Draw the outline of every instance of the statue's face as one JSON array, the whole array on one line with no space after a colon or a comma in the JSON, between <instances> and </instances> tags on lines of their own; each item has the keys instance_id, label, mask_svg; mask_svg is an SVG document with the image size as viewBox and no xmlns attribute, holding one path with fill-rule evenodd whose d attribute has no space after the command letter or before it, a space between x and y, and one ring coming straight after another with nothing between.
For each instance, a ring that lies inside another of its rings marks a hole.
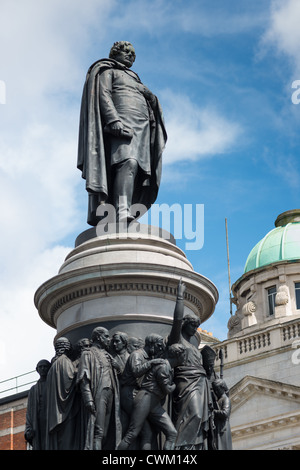
<instances>
[{"instance_id":1,"label":"statue's face","mask_svg":"<svg viewBox=\"0 0 300 470\"><path fill-rule=\"evenodd\" d=\"M114 59L123 64L127 67L130 68L134 62L135 60L135 51L132 45L130 44L126 44L128 45L124 45L122 49L121 49L114 55Z\"/></svg>"},{"instance_id":2,"label":"statue's face","mask_svg":"<svg viewBox=\"0 0 300 470\"><path fill-rule=\"evenodd\" d=\"M116 352L119 352L123 350L125 346L125 345L122 340L120 336L119 335L115 335L112 340L113 345Z\"/></svg>"},{"instance_id":3,"label":"statue's face","mask_svg":"<svg viewBox=\"0 0 300 470\"><path fill-rule=\"evenodd\" d=\"M99 341L103 348L108 349L110 345L110 338L108 330L105 330L99 334Z\"/></svg>"},{"instance_id":4,"label":"statue's face","mask_svg":"<svg viewBox=\"0 0 300 470\"><path fill-rule=\"evenodd\" d=\"M199 325L199 322L193 320L189 320L188 322L187 320L183 327L186 332L189 336L193 336L196 332Z\"/></svg>"},{"instance_id":5,"label":"statue's face","mask_svg":"<svg viewBox=\"0 0 300 470\"><path fill-rule=\"evenodd\" d=\"M165 347L163 339L155 342L154 347L154 355L157 357L161 355L165 349Z\"/></svg>"},{"instance_id":6,"label":"statue's face","mask_svg":"<svg viewBox=\"0 0 300 470\"><path fill-rule=\"evenodd\" d=\"M45 362L46 363L43 362L39 363L37 367L37 371L39 374L41 378L43 378L47 376L50 366L50 364Z\"/></svg>"}]
</instances>

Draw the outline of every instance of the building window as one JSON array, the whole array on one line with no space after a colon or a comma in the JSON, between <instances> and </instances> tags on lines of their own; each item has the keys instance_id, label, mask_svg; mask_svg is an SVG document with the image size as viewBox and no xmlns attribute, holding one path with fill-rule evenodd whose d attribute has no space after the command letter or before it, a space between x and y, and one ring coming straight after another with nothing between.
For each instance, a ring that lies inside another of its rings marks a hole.
<instances>
[{"instance_id":1,"label":"building window","mask_svg":"<svg viewBox=\"0 0 300 470\"><path fill-rule=\"evenodd\" d=\"M295 291L296 305L296 309L300 309L300 282L296 282L298 283L295 283Z\"/></svg>"},{"instance_id":2,"label":"building window","mask_svg":"<svg viewBox=\"0 0 300 470\"><path fill-rule=\"evenodd\" d=\"M268 288L267 293L268 291L268 299L269 315L273 315L275 311L275 304L276 290L276 286L271 286L273 287Z\"/></svg>"}]
</instances>

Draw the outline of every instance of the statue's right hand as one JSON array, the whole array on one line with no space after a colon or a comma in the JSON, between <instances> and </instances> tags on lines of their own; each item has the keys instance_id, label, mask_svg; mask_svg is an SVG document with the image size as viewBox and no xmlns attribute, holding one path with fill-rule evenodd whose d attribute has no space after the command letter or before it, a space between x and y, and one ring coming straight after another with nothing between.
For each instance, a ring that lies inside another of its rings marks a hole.
<instances>
[{"instance_id":1,"label":"statue's right hand","mask_svg":"<svg viewBox=\"0 0 300 470\"><path fill-rule=\"evenodd\" d=\"M85 406L86 406L86 408L90 413L95 415L96 414L96 410L94 402L87 402Z\"/></svg>"},{"instance_id":2,"label":"statue's right hand","mask_svg":"<svg viewBox=\"0 0 300 470\"><path fill-rule=\"evenodd\" d=\"M108 127L110 133L116 136L119 136L124 128L122 123L120 122L122 121L117 121L110 123Z\"/></svg>"}]
</instances>

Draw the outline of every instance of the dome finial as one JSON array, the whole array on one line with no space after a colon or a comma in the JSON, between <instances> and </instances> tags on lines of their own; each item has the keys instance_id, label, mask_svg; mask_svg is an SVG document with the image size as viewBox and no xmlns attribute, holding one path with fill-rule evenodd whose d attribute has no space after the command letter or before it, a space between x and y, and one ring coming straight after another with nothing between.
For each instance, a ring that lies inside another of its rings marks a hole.
<instances>
[{"instance_id":1,"label":"dome finial","mask_svg":"<svg viewBox=\"0 0 300 470\"><path fill-rule=\"evenodd\" d=\"M278 227L287 225L289 223L296 222L300 222L300 209L295 209L287 211L286 211L278 215L278 216L275 222L275 226Z\"/></svg>"}]
</instances>

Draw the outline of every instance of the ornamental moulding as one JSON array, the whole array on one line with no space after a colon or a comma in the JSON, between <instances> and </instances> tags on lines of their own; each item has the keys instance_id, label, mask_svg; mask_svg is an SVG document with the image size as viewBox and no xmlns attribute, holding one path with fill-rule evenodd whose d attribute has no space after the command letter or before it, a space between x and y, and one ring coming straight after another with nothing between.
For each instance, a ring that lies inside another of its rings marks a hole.
<instances>
[{"instance_id":1,"label":"ornamental moulding","mask_svg":"<svg viewBox=\"0 0 300 470\"><path fill-rule=\"evenodd\" d=\"M99 283L82 288L79 288L64 295L57 299L52 305L50 310L51 320L54 323L54 318L62 307L67 308L68 303L72 303L76 300L99 298L120 293L127 294L141 295L145 293L157 294L159 296L163 295L175 298L176 296L176 287L161 284L157 284L146 282L118 282L114 283L110 282L107 284L103 283L99 284ZM201 320L202 306L197 297L189 293L186 293L184 298L186 302L192 304L197 311Z\"/></svg>"}]
</instances>

